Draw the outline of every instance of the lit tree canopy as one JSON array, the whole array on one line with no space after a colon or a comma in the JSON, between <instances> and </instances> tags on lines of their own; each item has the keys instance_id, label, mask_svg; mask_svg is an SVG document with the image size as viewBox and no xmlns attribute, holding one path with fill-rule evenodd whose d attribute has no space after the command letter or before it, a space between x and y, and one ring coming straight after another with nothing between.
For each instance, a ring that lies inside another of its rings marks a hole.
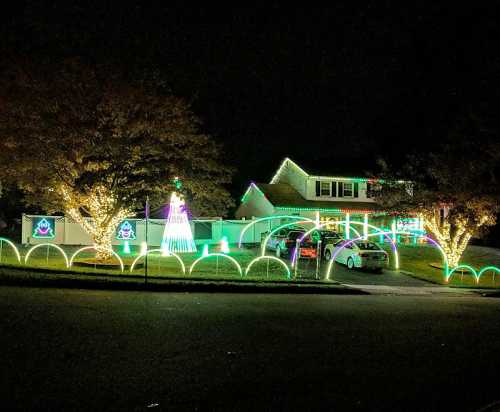
<instances>
[{"instance_id":1,"label":"lit tree canopy","mask_svg":"<svg viewBox=\"0 0 500 412\"><path fill-rule=\"evenodd\" d=\"M481 235L487 227L495 224L500 202L499 177L500 146L493 135L480 128L474 118L468 118L466 122L451 133L448 140L438 150L425 154L409 156L405 165L399 172L395 172L382 160L378 163L381 165L383 181L373 193L378 203L396 215L418 214L424 218L426 228L441 245L446 253L451 267L456 266L471 237Z\"/></svg>"},{"instance_id":2,"label":"lit tree canopy","mask_svg":"<svg viewBox=\"0 0 500 412\"><path fill-rule=\"evenodd\" d=\"M211 137L200 132L200 123L184 99L173 96L159 77L151 74L137 77L110 66L86 65L77 60L69 60L57 65L43 65L35 67L20 63L2 73L0 87L0 160L3 165L0 178L7 182L13 182L22 189L29 204L40 206L48 212L63 211L83 225L102 251L101 257L106 257L111 237L119 221L143 207L148 195L153 206L166 203L174 188L174 178L178 177L182 182L182 191L195 213L207 215L223 215L233 203L223 185L230 181L230 172L220 161L220 148ZM93 222L88 221L85 216L91 217Z\"/></svg>"}]
</instances>

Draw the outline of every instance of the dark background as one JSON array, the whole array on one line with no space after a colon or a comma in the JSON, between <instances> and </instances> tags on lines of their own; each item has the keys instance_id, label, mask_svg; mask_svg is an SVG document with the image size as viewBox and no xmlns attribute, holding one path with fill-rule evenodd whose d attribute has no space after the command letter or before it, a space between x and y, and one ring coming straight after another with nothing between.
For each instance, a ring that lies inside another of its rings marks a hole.
<instances>
[{"instance_id":1,"label":"dark background","mask_svg":"<svg viewBox=\"0 0 500 412\"><path fill-rule=\"evenodd\" d=\"M381 156L399 165L409 151L429 151L441 142L460 119L472 115L485 119L490 127L497 128L500 63L496 7L462 7L435 4L403 7L397 2L372 1L361 5L335 5L327 9L307 8L296 9L276 5L263 8L193 9L124 2L87 1L81 6L64 2L46 2L20 3L15 10L2 14L1 52L7 62L10 55L25 54L41 59L80 56L91 61L113 61L134 69L158 69L169 79L173 92L190 100L197 115L201 117L205 131L224 143L225 160L237 169L230 190L237 202L250 180L268 182L284 157L288 156L312 172L362 175L375 170L375 159Z\"/></svg>"}]
</instances>

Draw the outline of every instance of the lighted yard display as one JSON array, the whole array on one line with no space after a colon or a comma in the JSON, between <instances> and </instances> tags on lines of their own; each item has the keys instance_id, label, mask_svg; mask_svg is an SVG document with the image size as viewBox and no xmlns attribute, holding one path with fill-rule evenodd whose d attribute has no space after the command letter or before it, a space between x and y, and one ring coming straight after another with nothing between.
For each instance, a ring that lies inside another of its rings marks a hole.
<instances>
[{"instance_id":1,"label":"lighted yard display","mask_svg":"<svg viewBox=\"0 0 500 412\"><path fill-rule=\"evenodd\" d=\"M8 90L2 87L2 108L0 112L0 164L10 166L0 168L0 181L22 189L26 203L49 212L61 211L82 227L97 248L96 258L100 261L113 258L110 250L118 224L143 208L148 196L153 209L163 204L175 188L172 179L177 175L182 177L184 195L189 197L191 206L199 215L222 216L233 204L225 185L230 182L230 171L224 164L218 144L214 138L202 132L199 121L186 101L169 93L164 80L157 76L131 76L129 72L111 64L93 64L76 59L55 60L35 63L26 61L16 63L8 82ZM36 236L44 234L46 229L42 226Z\"/></svg>"},{"instance_id":2,"label":"lighted yard display","mask_svg":"<svg viewBox=\"0 0 500 412\"><path fill-rule=\"evenodd\" d=\"M65 268L72 268L78 255L87 250L96 250L95 246L86 246L75 251L69 259L65 250L58 245L51 243L44 243L35 245L28 249L23 260L16 245L8 239L0 238L0 263L3 263L2 256L5 242L14 251L17 262L26 266L39 264L44 265L40 260L44 260L49 264L49 259L54 260L54 266L60 266L62 257ZM251 273L262 274L261 265L258 269L254 268L258 262L265 262L269 272L269 262L276 262L283 268L288 279L292 278L290 266L296 269L298 265L288 265L286 261L273 256L263 254L247 261L245 268L233 257L223 253L208 253L208 245L205 245L201 256L193 261L189 269L189 274L193 273L200 262L208 259L212 265L210 270L217 274L219 266L219 259L227 260L235 266L240 276L247 275ZM424 239L435 246L442 256L443 260L443 282L448 283L458 273L463 275L464 271L471 274L476 284L479 284L481 278L486 274L493 273L493 284L495 284L495 276L500 274L500 268L492 265L475 269L472 265L461 264L453 268L449 266L446 253L438 242L426 235L419 235ZM325 278L328 282L332 277L332 271L338 252L351 243L365 239L364 234L350 240L336 248L326 268ZM129 268L133 273L139 261L149 254L156 253L161 255L160 259L164 256L162 249L145 250L144 244L141 253L134 259ZM169 252L166 256L178 260L180 272L186 275L186 264L180 256L173 252ZM376 237L381 235L390 239L394 232L390 231L382 232L375 227L371 228L377 231L368 234L366 238ZM110 254L114 256L118 262L122 273L125 268L125 263L114 250L109 250ZM415 236L414 232L395 231L395 234L403 236ZM43 250L42 259L39 253L36 259L31 259L34 252L39 249ZM49 256L49 249L54 249L60 253L60 258L54 255ZM394 258L397 259L398 254L395 243L393 246ZM302 238L298 238L298 247L308 233L306 231ZM274 264L272 271L284 275ZM366 222L359 222L351 221L350 225L363 224ZM322 227L314 227L309 232L319 229ZM186 257L188 261L196 256ZM338 222L338 224L345 224L345 222ZM227 274L227 269L222 270Z\"/></svg>"},{"instance_id":3,"label":"lighted yard display","mask_svg":"<svg viewBox=\"0 0 500 412\"><path fill-rule=\"evenodd\" d=\"M236 267L241 277L243 274L241 266L234 258L226 254L220 253L211 253L206 256L202 256L194 261L189 270L189 274L193 274L192 273L196 265L203 260L208 259L214 257L222 257L222 258L230 260Z\"/></svg>"},{"instance_id":4,"label":"lighted yard display","mask_svg":"<svg viewBox=\"0 0 500 412\"><path fill-rule=\"evenodd\" d=\"M127 220L124 220L119 226L117 232L117 237L115 237L119 240L125 240L127 241L136 239L136 221L131 222Z\"/></svg>"},{"instance_id":5,"label":"lighted yard display","mask_svg":"<svg viewBox=\"0 0 500 412\"><path fill-rule=\"evenodd\" d=\"M498 183L498 162L500 158L500 147L497 137L478 124L476 119L467 119L471 122L462 130L454 130L441 145L431 152L414 154L403 162L403 166L391 167L383 161L379 162L381 169L379 173L383 179L372 194L377 203L385 210L395 216L404 217L420 217L423 221L423 228L439 243L447 257L451 269L457 266L471 238L483 236L488 227L495 225L500 206L500 187Z\"/></svg>"},{"instance_id":6,"label":"lighted yard display","mask_svg":"<svg viewBox=\"0 0 500 412\"><path fill-rule=\"evenodd\" d=\"M54 248L60 252L64 258L66 266L67 267L69 268L69 261L67 256L64 250L59 246L55 244L49 243L42 243L36 245L29 249L25 256L25 258L24 263L27 264L30 256L34 250L38 249L42 247L46 247L47 249L47 261L48 259L48 254L49 248Z\"/></svg>"},{"instance_id":7,"label":"lighted yard display","mask_svg":"<svg viewBox=\"0 0 500 412\"><path fill-rule=\"evenodd\" d=\"M41 218L35 218L33 221L33 231L32 238L46 238L50 239L55 237L55 219L48 217L43 217Z\"/></svg>"},{"instance_id":8,"label":"lighted yard display","mask_svg":"<svg viewBox=\"0 0 500 412\"><path fill-rule=\"evenodd\" d=\"M328 265L326 276L326 280L330 280L330 275L333 264L334 263L339 252L347 246L352 243L359 240L363 240L363 237L359 237L348 241L344 243L341 247L337 248ZM440 245L431 238L424 235L420 235L436 246L441 253L443 257L445 263L444 268L445 281L448 282L449 264L446 255ZM369 237L373 236L377 236L380 234L387 235L394 232L390 231L392 232L373 233L367 236ZM397 234L414 236L414 234L407 232L397 232ZM393 242L394 249L393 249L395 258L398 258L397 249L395 249L395 245Z\"/></svg>"},{"instance_id":9,"label":"lighted yard display","mask_svg":"<svg viewBox=\"0 0 500 412\"><path fill-rule=\"evenodd\" d=\"M86 250L93 250L97 251L97 248L94 246L87 246L81 248L74 252L69 261L69 266L70 268L73 264L75 258L82 252ZM115 257L118 261L120 265L121 271L122 273L124 270L124 265L123 261L120 257L115 251L111 249L110 251L111 255Z\"/></svg>"},{"instance_id":10,"label":"lighted yard display","mask_svg":"<svg viewBox=\"0 0 500 412\"><path fill-rule=\"evenodd\" d=\"M204 244L202 251L202 256L205 257L209 255L209 248L208 244Z\"/></svg>"},{"instance_id":11,"label":"lighted yard display","mask_svg":"<svg viewBox=\"0 0 500 412\"><path fill-rule=\"evenodd\" d=\"M390 242L394 257L395 265L395 269L399 269L399 256L397 250L396 242L388 236L388 232L385 232L379 228L373 225L369 224L366 221L362 222L347 220L345 221L338 221L337 224L340 225L361 225L374 229L378 233L368 234L365 229L363 236L360 236L359 232L357 232L358 238L353 239L353 241L370 237L371 236L376 236L381 235L387 238ZM297 244L292 255L291 262L292 266L294 266L297 255L297 249L305 238L315 230L317 230L330 224L330 222L325 222L327 223L320 224L306 232L297 240ZM264 256L264 251L262 253Z\"/></svg>"},{"instance_id":12,"label":"lighted yard display","mask_svg":"<svg viewBox=\"0 0 500 412\"><path fill-rule=\"evenodd\" d=\"M223 236L220 242L220 249L222 253L229 253L229 246L228 241L226 236Z\"/></svg>"},{"instance_id":13,"label":"lighted yard display","mask_svg":"<svg viewBox=\"0 0 500 412\"><path fill-rule=\"evenodd\" d=\"M129 240L136 240L136 221L132 221L132 224L128 220L124 220L118 227L116 239L124 241L124 245L123 252L126 254L130 254L130 245Z\"/></svg>"},{"instance_id":14,"label":"lighted yard display","mask_svg":"<svg viewBox=\"0 0 500 412\"><path fill-rule=\"evenodd\" d=\"M162 243L162 250L166 255L170 252L187 253L196 251L196 246L194 242L192 233L188 217L185 203L181 196L174 191L171 196L167 222L165 226Z\"/></svg>"},{"instance_id":15,"label":"lighted yard display","mask_svg":"<svg viewBox=\"0 0 500 412\"><path fill-rule=\"evenodd\" d=\"M4 238L0 238L0 262L2 261L3 255L3 243L5 242L14 252L19 263L21 262L21 257L19 251L14 243L8 239Z\"/></svg>"},{"instance_id":16,"label":"lighted yard display","mask_svg":"<svg viewBox=\"0 0 500 412\"><path fill-rule=\"evenodd\" d=\"M184 274L186 273L185 266L184 262L182 260L177 254L173 252L169 252L168 255L165 255L163 250L161 249L152 249L140 254L133 262L131 266L130 267L130 272L133 272L134 269L139 260L143 258L147 255L149 255L153 253L158 253L163 257L172 257L176 258L180 265L182 270L183 275Z\"/></svg>"}]
</instances>

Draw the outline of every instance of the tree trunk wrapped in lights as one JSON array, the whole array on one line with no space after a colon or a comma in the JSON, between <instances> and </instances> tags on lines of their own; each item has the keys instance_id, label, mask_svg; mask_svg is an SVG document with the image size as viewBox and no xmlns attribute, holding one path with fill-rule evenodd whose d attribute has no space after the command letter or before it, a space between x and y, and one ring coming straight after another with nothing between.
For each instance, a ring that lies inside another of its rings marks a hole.
<instances>
[{"instance_id":1,"label":"tree trunk wrapped in lights","mask_svg":"<svg viewBox=\"0 0 500 412\"><path fill-rule=\"evenodd\" d=\"M59 190L61 195L65 201L65 211L75 222L79 223L82 227L92 238L97 252L95 257L99 260L105 260L112 257L112 241L117 227L121 221L130 216L132 212L128 209L121 207L119 201L103 186L98 186L92 190L87 194L83 195L61 185ZM86 211L90 219L82 215L82 210Z\"/></svg>"},{"instance_id":2,"label":"tree trunk wrapped in lights","mask_svg":"<svg viewBox=\"0 0 500 412\"><path fill-rule=\"evenodd\" d=\"M188 200L192 211L200 215L223 216L232 205L232 200L224 185L230 182L231 171L222 164L220 147L212 136L202 133L199 121L185 100L171 94L166 81L157 73L124 71L116 66L86 64L77 59L65 59L64 61L33 64L26 59L2 66L0 73L0 163L6 167L0 168L0 179L3 185L15 185L22 190L25 202L51 213L64 213L82 226L92 238L98 251L97 256L103 260L111 256L111 245L117 225L136 211L142 210L147 197L153 208L166 204L172 191L176 190L174 177L182 178L183 188L178 192Z\"/></svg>"},{"instance_id":3,"label":"tree trunk wrapped in lights","mask_svg":"<svg viewBox=\"0 0 500 412\"><path fill-rule=\"evenodd\" d=\"M425 153L418 153L408 156L403 166L396 169L392 168L383 160L379 159L380 170L378 179L373 179L371 194L384 209L395 216L423 216L425 228L440 245L447 257L450 268L457 266L471 238L480 237L485 233L488 227L495 225L500 207L499 175L500 145L497 135L491 133L491 129L476 116L464 117L452 130L447 137Z\"/></svg>"},{"instance_id":4,"label":"tree trunk wrapped in lights","mask_svg":"<svg viewBox=\"0 0 500 412\"><path fill-rule=\"evenodd\" d=\"M452 268L457 266L473 234L486 225L491 217L488 212L475 216L475 219L461 214L454 216L446 212L447 209L441 209L437 209L423 211L421 213L424 220L424 226L427 230L441 246L448 260L449 267Z\"/></svg>"}]
</instances>

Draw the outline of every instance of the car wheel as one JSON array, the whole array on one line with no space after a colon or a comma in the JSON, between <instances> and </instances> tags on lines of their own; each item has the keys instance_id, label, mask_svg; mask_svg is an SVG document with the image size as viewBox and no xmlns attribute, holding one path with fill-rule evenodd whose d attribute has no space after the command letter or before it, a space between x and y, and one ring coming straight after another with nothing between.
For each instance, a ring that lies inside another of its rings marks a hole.
<instances>
[{"instance_id":1,"label":"car wheel","mask_svg":"<svg viewBox=\"0 0 500 412\"><path fill-rule=\"evenodd\" d=\"M330 250L326 250L324 254L324 256L327 261L331 260L331 256L332 258Z\"/></svg>"},{"instance_id":2,"label":"car wheel","mask_svg":"<svg viewBox=\"0 0 500 412\"><path fill-rule=\"evenodd\" d=\"M276 253L276 257L279 258L281 257L281 250L279 246L277 246L275 253Z\"/></svg>"},{"instance_id":3,"label":"car wheel","mask_svg":"<svg viewBox=\"0 0 500 412\"><path fill-rule=\"evenodd\" d=\"M352 270L354 267L354 262L352 258L353 257L349 257L347 261L347 265L348 269Z\"/></svg>"}]
</instances>

